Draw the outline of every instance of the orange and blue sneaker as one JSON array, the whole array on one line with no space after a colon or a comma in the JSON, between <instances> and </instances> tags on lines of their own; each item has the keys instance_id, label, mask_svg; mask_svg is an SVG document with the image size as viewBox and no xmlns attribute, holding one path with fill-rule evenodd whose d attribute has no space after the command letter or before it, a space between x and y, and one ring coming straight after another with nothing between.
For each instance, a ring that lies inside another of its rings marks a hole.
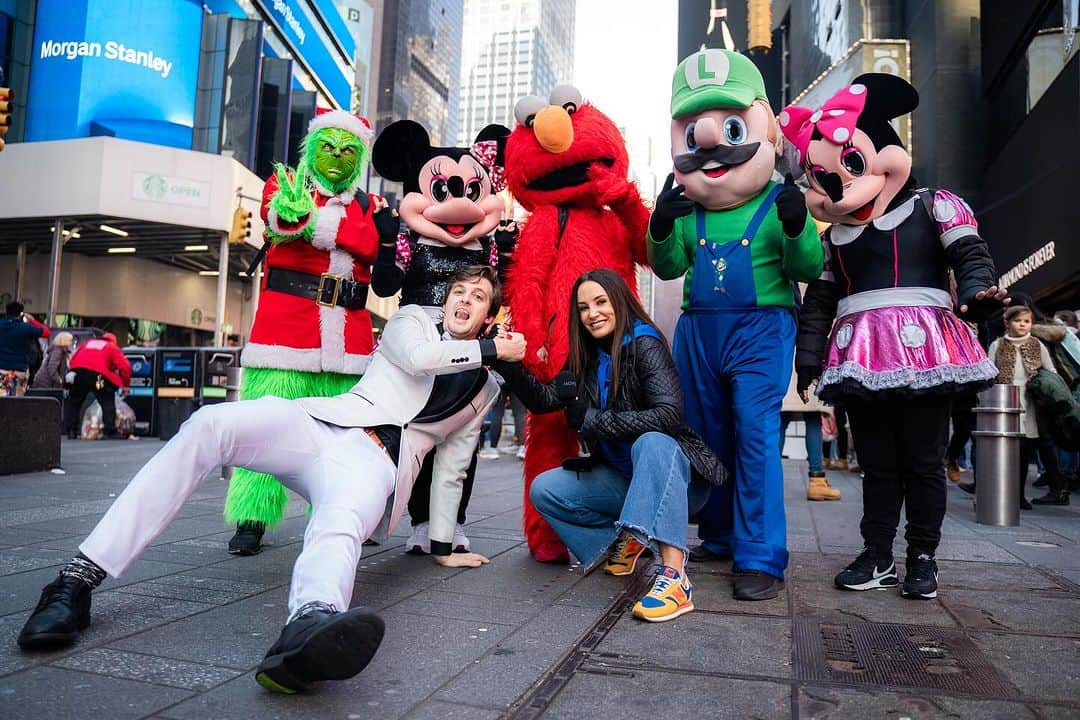
<instances>
[{"instance_id":1,"label":"orange and blue sneaker","mask_svg":"<svg viewBox=\"0 0 1080 720\"><path fill-rule=\"evenodd\" d=\"M633 573L638 559L647 547L630 535L624 534L619 537L614 548L603 566L603 571L607 574L615 576L625 576Z\"/></svg>"},{"instance_id":2,"label":"orange and blue sneaker","mask_svg":"<svg viewBox=\"0 0 1080 720\"><path fill-rule=\"evenodd\" d=\"M691 599L692 587L686 579L674 567L663 565L659 568L652 590L633 606L633 617L650 622L662 622L674 619L693 610L694 606Z\"/></svg>"}]
</instances>

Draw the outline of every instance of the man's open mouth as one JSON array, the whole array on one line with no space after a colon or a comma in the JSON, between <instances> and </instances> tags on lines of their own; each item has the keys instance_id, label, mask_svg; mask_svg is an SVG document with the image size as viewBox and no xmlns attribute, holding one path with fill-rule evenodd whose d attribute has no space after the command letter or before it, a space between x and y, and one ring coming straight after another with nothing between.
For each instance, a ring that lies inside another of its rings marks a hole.
<instances>
[{"instance_id":1,"label":"man's open mouth","mask_svg":"<svg viewBox=\"0 0 1080 720\"><path fill-rule=\"evenodd\" d=\"M456 237L460 237L464 235L475 226L475 223L459 224L438 223L439 227L443 228L449 235Z\"/></svg>"},{"instance_id":2,"label":"man's open mouth","mask_svg":"<svg viewBox=\"0 0 1080 720\"><path fill-rule=\"evenodd\" d=\"M610 168L614 165L614 160L610 158L598 158L577 163L557 169L528 183L528 189L543 191L555 190L584 184L589 181L588 173L589 167L594 163L600 163Z\"/></svg>"}]
</instances>

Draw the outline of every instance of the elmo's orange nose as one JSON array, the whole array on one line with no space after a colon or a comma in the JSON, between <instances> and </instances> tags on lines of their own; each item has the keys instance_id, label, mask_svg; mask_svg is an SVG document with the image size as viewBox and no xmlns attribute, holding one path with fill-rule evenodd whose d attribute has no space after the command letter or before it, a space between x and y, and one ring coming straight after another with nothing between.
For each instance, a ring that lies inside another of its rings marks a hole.
<instances>
[{"instance_id":1,"label":"elmo's orange nose","mask_svg":"<svg viewBox=\"0 0 1080 720\"><path fill-rule=\"evenodd\" d=\"M536 113L533 125L533 131L540 145L550 153L562 153L570 147L573 141L573 127L570 116L563 107L549 104Z\"/></svg>"}]
</instances>

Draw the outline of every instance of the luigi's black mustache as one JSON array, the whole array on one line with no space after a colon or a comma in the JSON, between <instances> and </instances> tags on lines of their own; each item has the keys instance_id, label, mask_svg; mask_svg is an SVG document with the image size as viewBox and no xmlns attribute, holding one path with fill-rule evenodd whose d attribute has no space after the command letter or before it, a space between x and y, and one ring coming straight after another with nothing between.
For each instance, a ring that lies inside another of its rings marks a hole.
<instances>
[{"instance_id":1,"label":"luigi's black mustache","mask_svg":"<svg viewBox=\"0 0 1080 720\"><path fill-rule=\"evenodd\" d=\"M736 146L720 145L710 148L699 148L692 152L679 155L673 159L674 168L683 173L689 173L700 169L710 162L717 162L727 166L734 166L744 163L756 154L760 146L759 142Z\"/></svg>"}]
</instances>

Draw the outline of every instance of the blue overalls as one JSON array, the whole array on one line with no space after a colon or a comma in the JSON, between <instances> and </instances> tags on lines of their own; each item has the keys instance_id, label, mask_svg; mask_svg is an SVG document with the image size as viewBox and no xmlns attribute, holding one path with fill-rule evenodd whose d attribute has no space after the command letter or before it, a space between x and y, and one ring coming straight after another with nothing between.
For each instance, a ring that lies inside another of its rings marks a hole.
<instances>
[{"instance_id":1,"label":"blue overalls","mask_svg":"<svg viewBox=\"0 0 1080 720\"><path fill-rule=\"evenodd\" d=\"M733 555L734 571L759 570L782 579L788 561L781 460L778 454L781 405L791 377L796 323L790 308L757 306L750 245L783 186L776 185L760 205L739 241L719 245L707 242L704 209L695 204L698 243L688 307L677 324L673 352L684 393L686 419L732 471L732 479L722 487L714 488L704 509L699 514L699 536L711 552Z\"/></svg>"}]
</instances>

